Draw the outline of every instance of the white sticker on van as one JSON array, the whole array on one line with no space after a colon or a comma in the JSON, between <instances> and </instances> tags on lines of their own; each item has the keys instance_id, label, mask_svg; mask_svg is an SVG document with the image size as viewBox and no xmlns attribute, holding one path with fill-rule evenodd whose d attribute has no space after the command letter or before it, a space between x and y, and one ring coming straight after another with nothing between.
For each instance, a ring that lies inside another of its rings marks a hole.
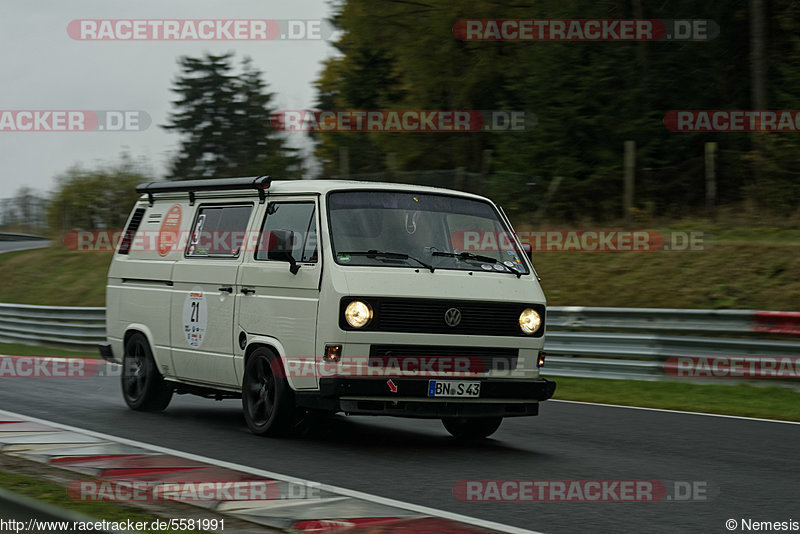
<instances>
[{"instance_id":1,"label":"white sticker on van","mask_svg":"<svg viewBox=\"0 0 800 534\"><path fill-rule=\"evenodd\" d=\"M204 293L203 288L199 286L195 286L189 292L184 303L182 317L185 337L188 345L196 348L201 346L203 342L207 326L207 305Z\"/></svg>"}]
</instances>

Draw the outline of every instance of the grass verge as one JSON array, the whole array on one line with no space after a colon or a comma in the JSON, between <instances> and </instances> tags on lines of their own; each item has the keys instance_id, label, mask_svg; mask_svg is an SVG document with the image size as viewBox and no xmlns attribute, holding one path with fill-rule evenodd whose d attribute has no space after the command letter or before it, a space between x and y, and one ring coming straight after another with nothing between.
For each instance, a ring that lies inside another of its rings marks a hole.
<instances>
[{"instance_id":1,"label":"grass verge","mask_svg":"<svg viewBox=\"0 0 800 534\"><path fill-rule=\"evenodd\" d=\"M800 292L800 243L728 242L721 241L706 250L600 253L576 252L543 252L534 254L534 263L542 279L542 285L550 305L577 305L588 306L778 310L793 311L798 309L797 296Z\"/></svg>"},{"instance_id":2,"label":"grass verge","mask_svg":"<svg viewBox=\"0 0 800 534\"><path fill-rule=\"evenodd\" d=\"M792 421L800 421L800 392L775 386L753 386L745 384L729 385L713 385L682 383L673 381L665 382L596 379L546 376L558 383L554 399L567 400L710 413Z\"/></svg>"},{"instance_id":3,"label":"grass verge","mask_svg":"<svg viewBox=\"0 0 800 534\"><path fill-rule=\"evenodd\" d=\"M88 358L98 359L99 357L97 350L82 350L80 351L67 349L53 348L47 346L27 345L19 343L0 343L0 355L23 356L69 357Z\"/></svg>"},{"instance_id":4,"label":"grass verge","mask_svg":"<svg viewBox=\"0 0 800 534\"><path fill-rule=\"evenodd\" d=\"M657 228L668 241L672 232L691 233L703 236L700 250L661 250L650 252L612 252L546 251L534 253L534 263L543 280L542 285L550 305L734 309L798 310L797 297L800 288L800 229L762 226L711 223L699 219L681 221ZM49 248L0 254L0 267L4 283L0 289L0 302L72 306L104 306L106 277L112 252L74 252L57 243Z\"/></svg>"},{"instance_id":5,"label":"grass verge","mask_svg":"<svg viewBox=\"0 0 800 534\"><path fill-rule=\"evenodd\" d=\"M144 522L151 525L155 520L163 518L144 513L134 508L114 503L98 501L77 501L70 498L64 487L29 476L0 470L0 487L16 494L24 496L67 510L88 516L94 519L114 522L125 523L129 520L133 522ZM204 532L200 530L166 530L165 532Z\"/></svg>"},{"instance_id":6,"label":"grass verge","mask_svg":"<svg viewBox=\"0 0 800 534\"><path fill-rule=\"evenodd\" d=\"M104 306L106 278L109 265L112 256L111 252L72 252L62 245L46 248L0 254L0 272L2 272L3 282L0 292L0 302L60 306Z\"/></svg>"}]
</instances>

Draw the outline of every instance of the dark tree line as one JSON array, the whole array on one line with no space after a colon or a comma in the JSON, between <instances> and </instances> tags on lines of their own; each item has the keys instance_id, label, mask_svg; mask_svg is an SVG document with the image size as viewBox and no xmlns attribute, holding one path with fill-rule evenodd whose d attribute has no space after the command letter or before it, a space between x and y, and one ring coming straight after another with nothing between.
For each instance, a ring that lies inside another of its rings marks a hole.
<instances>
[{"instance_id":1,"label":"dark tree line","mask_svg":"<svg viewBox=\"0 0 800 534\"><path fill-rule=\"evenodd\" d=\"M800 4L786 0L772 2L677 0L646 2L639 0L442 0L438 1L344 0L337 5L334 22L343 32L335 45L342 55L328 60L317 82L319 109L410 109L523 110L536 115L538 122L531 131L478 133L316 133L316 153L326 175L337 175L342 145L347 147L351 174L385 170L390 153L401 171L463 168L472 173L486 172L486 150L491 150L492 192L520 212L535 209L554 177L564 178L549 207L549 212L568 219L619 217L622 209L623 142L636 141L636 208L656 214L682 214L704 204L704 143L718 142L718 203L742 204L779 214L795 213L800 202L800 141L797 133L673 133L662 122L667 111L699 109L754 110L754 84L751 70L754 5L764 18L763 34L755 40L763 49L764 109L800 109ZM553 19L711 19L719 25L720 35L707 42L466 42L455 38L451 29L458 19Z\"/></svg>"}]
</instances>

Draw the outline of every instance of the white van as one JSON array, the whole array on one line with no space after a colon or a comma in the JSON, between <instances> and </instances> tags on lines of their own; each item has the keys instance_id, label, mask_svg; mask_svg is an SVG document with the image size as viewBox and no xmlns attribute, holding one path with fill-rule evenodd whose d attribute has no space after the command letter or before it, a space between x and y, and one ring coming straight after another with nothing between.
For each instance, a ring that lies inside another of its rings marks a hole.
<instances>
[{"instance_id":1,"label":"white van","mask_svg":"<svg viewBox=\"0 0 800 534\"><path fill-rule=\"evenodd\" d=\"M107 341L99 348L104 359L123 364L122 385L124 399L133 410L165 410L173 394L191 393L217 399L241 398L248 427L258 435L282 435L308 413L344 413L440 419L455 437L478 438L493 434L504 417L538 415L539 403L553 396L555 383L538 376L544 362L545 300L535 270L502 211L486 198L456 191L410 185L322 180L276 181L260 177L146 183L136 188L142 195L133 210L109 268L107 288Z\"/></svg>"}]
</instances>

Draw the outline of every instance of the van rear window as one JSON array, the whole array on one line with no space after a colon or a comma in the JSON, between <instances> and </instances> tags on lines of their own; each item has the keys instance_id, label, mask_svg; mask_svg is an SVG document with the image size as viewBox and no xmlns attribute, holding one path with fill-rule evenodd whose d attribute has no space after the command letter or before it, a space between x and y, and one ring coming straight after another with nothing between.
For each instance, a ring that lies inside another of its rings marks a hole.
<instances>
[{"instance_id":1,"label":"van rear window","mask_svg":"<svg viewBox=\"0 0 800 534\"><path fill-rule=\"evenodd\" d=\"M125 231L118 250L118 254L128 255L129 254L134 237L140 225L146 210L143 208L137 208L134 213Z\"/></svg>"},{"instance_id":2,"label":"van rear window","mask_svg":"<svg viewBox=\"0 0 800 534\"><path fill-rule=\"evenodd\" d=\"M239 256L252 210L252 205L233 205L229 206L200 206L195 219L186 252L186 257L209 257L234 258Z\"/></svg>"}]
</instances>

